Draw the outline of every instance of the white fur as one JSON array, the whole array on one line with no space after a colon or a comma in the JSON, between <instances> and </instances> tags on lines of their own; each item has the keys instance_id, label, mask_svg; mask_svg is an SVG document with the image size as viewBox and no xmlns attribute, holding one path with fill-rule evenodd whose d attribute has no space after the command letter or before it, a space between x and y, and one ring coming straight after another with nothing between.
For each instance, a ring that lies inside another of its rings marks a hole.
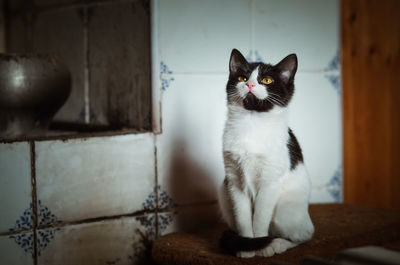
<instances>
[{"instance_id":1,"label":"white fur","mask_svg":"<svg viewBox=\"0 0 400 265\"><path fill-rule=\"evenodd\" d=\"M289 79L290 75L291 77L291 72L288 70L284 71L280 74L287 79Z\"/></svg>"},{"instance_id":2,"label":"white fur","mask_svg":"<svg viewBox=\"0 0 400 265\"><path fill-rule=\"evenodd\" d=\"M257 80L258 72L258 68L260 67L257 67L252 73L246 82L239 82L237 85L238 92L241 97L244 98L247 94L249 90L246 84L248 82L252 82L257 85L253 89L252 87L252 92L255 96L261 100L262 100L268 97L268 93L264 86L259 84Z\"/></svg>"},{"instance_id":3,"label":"white fur","mask_svg":"<svg viewBox=\"0 0 400 265\"><path fill-rule=\"evenodd\" d=\"M287 120L287 109L275 106L271 111L263 112L249 111L240 106L228 105L228 118L225 125L223 144L226 177L230 185L222 185L219 197L219 202L223 217L231 229L236 230L241 236L250 237L272 236L280 237L273 240L269 246L262 250L236 253L238 257L251 257L255 255L268 256L283 252L290 248L310 239L314 230L308 211L308 204L310 193L310 182L305 166L301 163L297 165L295 169L290 170L290 157L287 145L289 138ZM243 88L241 84L237 88L242 97L247 96L241 92ZM253 75L249 79L253 79Z\"/></svg>"}]
</instances>

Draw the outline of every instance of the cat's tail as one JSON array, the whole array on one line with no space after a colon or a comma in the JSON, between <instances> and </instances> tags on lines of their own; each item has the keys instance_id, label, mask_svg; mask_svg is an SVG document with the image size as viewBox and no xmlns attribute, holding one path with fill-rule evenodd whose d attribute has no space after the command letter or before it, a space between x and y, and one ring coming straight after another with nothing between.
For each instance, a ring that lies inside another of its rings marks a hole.
<instances>
[{"instance_id":1,"label":"cat's tail","mask_svg":"<svg viewBox=\"0 0 400 265\"><path fill-rule=\"evenodd\" d=\"M235 232L231 230L225 230L222 235L219 242L220 248L229 253L235 255L239 251L251 251L263 249L269 245L273 238L267 236L265 237L259 237L255 238L243 237L239 235Z\"/></svg>"}]
</instances>

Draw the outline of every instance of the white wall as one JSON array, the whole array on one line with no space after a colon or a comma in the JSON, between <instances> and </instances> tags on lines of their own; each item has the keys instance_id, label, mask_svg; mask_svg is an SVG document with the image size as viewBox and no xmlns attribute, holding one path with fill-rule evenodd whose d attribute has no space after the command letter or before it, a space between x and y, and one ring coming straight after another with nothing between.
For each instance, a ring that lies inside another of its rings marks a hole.
<instances>
[{"instance_id":1,"label":"white wall","mask_svg":"<svg viewBox=\"0 0 400 265\"><path fill-rule=\"evenodd\" d=\"M238 48L249 60L276 63L290 53L296 53L299 60L299 66L296 78L296 92L290 107L290 124L297 136L303 149L306 164L309 170L313 184L312 202L330 202L341 201L342 195L341 175L342 155L339 47L339 0L305 0L301 1L289 0L282 1L264 0L221 0L217 1L155 0L153 7L158 15L153 18L153 67L159 67L153 86L153 94L156 101L153 105L162 107L154 116L159 123L162 133L157 136L158 183L171 197L177 206L198 203L207 203L216 199L216 189L224 177L222 154L222 133L226 112L225 88L228 75L228 61L232 48Z\"/></svg>"}]
</instances>

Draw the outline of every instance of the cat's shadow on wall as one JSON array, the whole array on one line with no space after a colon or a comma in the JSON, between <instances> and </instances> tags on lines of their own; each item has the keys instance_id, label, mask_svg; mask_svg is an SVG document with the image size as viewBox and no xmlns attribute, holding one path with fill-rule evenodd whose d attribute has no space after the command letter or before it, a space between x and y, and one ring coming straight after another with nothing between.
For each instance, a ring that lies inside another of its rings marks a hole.
<instances>
[{"instance_id":1,"label":"cat's shadow on wall","mask_svg":"<svg viewBox=\"0 0 400 265\"><path fill-rule=\"evenodd\" d=\"M186 145L184 140L179 138L174 141L174 152L172 153L170 170L167 175L168 187L168 192L174 201L175 207L177 213L175 219L178 231L185 231L194 230L209 226L218 221L217 193L217 186L210 173L201 166L201 161L197 160L185 152Z\"/></svg>"}]
</instances>

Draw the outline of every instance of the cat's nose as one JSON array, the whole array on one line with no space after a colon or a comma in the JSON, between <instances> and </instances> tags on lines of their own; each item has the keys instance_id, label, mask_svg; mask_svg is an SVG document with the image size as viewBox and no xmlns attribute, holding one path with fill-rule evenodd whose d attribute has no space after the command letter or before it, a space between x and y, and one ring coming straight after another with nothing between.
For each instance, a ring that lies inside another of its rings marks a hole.
<instances>
[{"instance_id":1,"label":"cat's nose","mask_svg":"<svg viewBox=\"0 0 400 265\"><path fill-rule=\"evenodd\" d=\"M254 82L248 81L246 84L249 89L250 93L252 90L252 88L256 86L256 84Z\"/></svg>"}]
</instances>

